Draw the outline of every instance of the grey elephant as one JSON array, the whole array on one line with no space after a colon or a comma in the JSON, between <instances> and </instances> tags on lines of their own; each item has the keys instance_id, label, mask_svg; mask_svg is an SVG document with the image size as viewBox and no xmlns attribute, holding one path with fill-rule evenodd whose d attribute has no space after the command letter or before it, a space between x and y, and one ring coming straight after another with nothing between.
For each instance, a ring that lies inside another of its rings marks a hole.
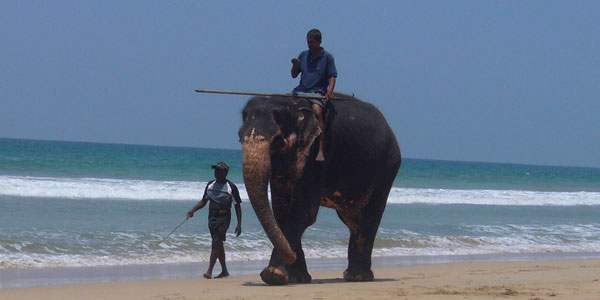
<instances>
[{"instance_id":1,"label":"grey elephant","mask_svg":"<svg viewBox=\"0 0 600 300\"><path fill-rule=\"evenodd\" d=\"M305 229L314 223L320 206L334 208L340 219L351 230L348 250L348 266L343 275L346 281L369 281L375 279L371 267L371 258L374 241L386 204L388 195L401 164L401 153L395 136L384 117L375 106L357 99L329 101L324 112L325 132L321 133L310 104L306 99L278 97L253 97L247 103L242 112L243 123L238 132L243 151L243 176L250 201L261 224L274 247L269 264L261 273L262 280L268 284L306 283L312 280L307 268L301 241ZM320 137L324 139L325 162L315 162ZM268 187L270 183L272 211L268 199ZM337 93L337 97L351 97Z\"/></svg>"}]
</instances>

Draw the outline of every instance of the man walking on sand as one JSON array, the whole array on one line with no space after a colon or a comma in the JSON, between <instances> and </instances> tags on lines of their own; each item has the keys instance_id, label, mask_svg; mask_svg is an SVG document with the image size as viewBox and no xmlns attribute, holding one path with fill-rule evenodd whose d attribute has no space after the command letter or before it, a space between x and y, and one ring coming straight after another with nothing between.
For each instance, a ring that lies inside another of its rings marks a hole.
<instances>
[{"instance_id":1,"label":"man walking on sand","mask_svg":"<svg viewBox=\"0 0 600 300\"><path fill-rule=\"evenodd\" d=\"M321 132L321 136L319 146L319 151L315 161L324 161L323 149L324 123L322 113L327 101L336 97L333 94L336 82L336 77L338 76L334 58L332 54L324 50L321 46L322 37L321 32L317 29L311 29L307 34L307 40L308 50L301 52L299 56L291 60L292 64L291 73L292 78L296 78L301 73L302 73L299 85L291 92L295 95L312 94L324 95L327 99L308 99L312 104L312 108L317 118Z\"/></svg>"},{"instance_id":2,"label":"man walking on sand","mask_svg":"<svg viewBox=\"0 0 600 300\"><path fill-rule=\"evenodd\" d=\"M235 202L235 208L237 219L237 225L235 229L236 237L240 235L242 231L241 226L242 213L240 204L241 200L238 189L235 184L226 179L229 168L228 163L220 161L213 165L215 180L211 180L207 185L202 199L187 213L187 218L192 218L195 212L204 207L210 200L208 219L208 225L212 240L209 268L203 276L207 279L211 279L213 269L217 259L218 259L221 265L222 272L214 278L221 278L229 276L225 261L224 241L226 240L226 233L229 227L231 218L231 204Z\"/></svg>"}]
</instances>

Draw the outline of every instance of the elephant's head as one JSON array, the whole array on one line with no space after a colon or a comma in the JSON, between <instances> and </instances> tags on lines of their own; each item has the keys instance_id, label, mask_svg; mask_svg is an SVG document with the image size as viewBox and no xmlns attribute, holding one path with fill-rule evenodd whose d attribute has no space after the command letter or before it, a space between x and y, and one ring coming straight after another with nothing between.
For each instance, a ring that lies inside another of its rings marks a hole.
<instances>
[{"instance_id":1,"label":"elephant's head","mask_svg":"<svg viewBox=\"0 0 600 300\"><path fill-rule=\"evenodd\" d=\"M251 203L263 228L284 262L290 264L296 260L296 256L275 220L273 212L269 206L267 188L274 164L281 165L281 160L288 160L287 166L293 170L289 176L291 177L298 176L305 165L313 143L320 133L317 121L309 102L303 99L297 100L282 98L276 98L255 97L249 100L242 112L243 124L238 132L243 151L243 174L246 187Z\"/></svg>"}]
</instances>

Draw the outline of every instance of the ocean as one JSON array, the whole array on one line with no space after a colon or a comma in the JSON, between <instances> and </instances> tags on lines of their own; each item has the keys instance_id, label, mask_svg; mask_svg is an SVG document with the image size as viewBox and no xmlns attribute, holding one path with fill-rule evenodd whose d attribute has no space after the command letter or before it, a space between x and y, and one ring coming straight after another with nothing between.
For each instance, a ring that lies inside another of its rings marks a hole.
<instances>
[{"instance_id":1,"label":"ocean","mask_svg":"<svg viewBox=\"0 0 600 300\"><path fill-rule=\"evenodd\" d=\"M239 187L243 203L242 235L236 238L233 234L235 216L225 244L228 262L267 260L272 248L249 203L241 173L241 151L235 150L7 139L0 139L0 270L58 267L86 267L123 266L205 262L209 259L211 239L207 227L207 210L201 210L161 245L157 243L185 218L186 213L199 199L207 182L213 178L212 163L223 160L231 165L228 178ZM600 168L538 166L511 164L405 159L394 183L375 243L373 257L419 257L556 253L600 253ZM340 259L346 257L349 232L332 209L321 208L316 223L307 230L303 238L305 253L309 259Z\"/></svg>"}]
</instances>

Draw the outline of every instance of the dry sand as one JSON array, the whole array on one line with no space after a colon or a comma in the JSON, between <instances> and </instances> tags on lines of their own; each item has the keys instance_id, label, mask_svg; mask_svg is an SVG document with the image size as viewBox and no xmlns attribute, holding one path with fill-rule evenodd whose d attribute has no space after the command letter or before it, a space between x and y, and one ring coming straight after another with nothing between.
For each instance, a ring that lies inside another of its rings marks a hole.
<instances>
[{"instance_id":1,"label":"dry sand","mask_svg":"<svg viewBox=\"0 0 600 300\"><path fill-rule=\"evenodd\" d=\"M309 284L302 284L283 286L268 286L263 283L258 275L208 280L200 278L196 279L105 283L0 290L0 300L21 299L75 299L79 300L112 299L144 300L189 299L341 299L536 299L600 299L600 258L590 260L569 260L506 262L472 262L375 269L375 282L352 283L341 281L341 271L329 271L313 272L313 282Z\"/></svg>"}]
</instances>

